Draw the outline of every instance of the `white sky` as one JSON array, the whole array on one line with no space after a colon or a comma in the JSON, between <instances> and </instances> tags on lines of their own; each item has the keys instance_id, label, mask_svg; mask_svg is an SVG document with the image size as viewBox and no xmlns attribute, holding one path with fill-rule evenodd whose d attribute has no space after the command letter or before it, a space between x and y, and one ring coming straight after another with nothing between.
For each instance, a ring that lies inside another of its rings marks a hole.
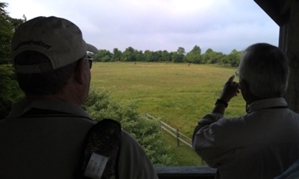
<instances>
[{"instance_id":1,"label":"white sky","mask_svg":"<svg viewBox=\"0 0 299 179\"><path fill-rule=\"evenodd\" d=\"M184 47L187 53L196 45L200 46L203 54L209 47L217 52L230 53L233 49L242 50L253 43L262 42L278 45L279 27L253 0L4 0L9 6L5 9L12 18L20 18L24 15L29 19L39 16L56 16L65 18L73 22L81 28L86 42L93 44L99 49L105 49L112 52L113 48L117 48L122 51L131 46L135 49L144 51L147 50L155 51L160 50L175 51L180 47Z\"/></svg>"}]
</instances>

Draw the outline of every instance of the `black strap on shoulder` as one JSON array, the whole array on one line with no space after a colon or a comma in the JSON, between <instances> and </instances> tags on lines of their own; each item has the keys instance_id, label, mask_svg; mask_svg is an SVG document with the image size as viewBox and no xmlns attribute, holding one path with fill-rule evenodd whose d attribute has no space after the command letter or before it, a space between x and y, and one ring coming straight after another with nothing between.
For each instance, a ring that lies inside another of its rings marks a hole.
<instances>
[{"instance_id":1,"label":"black strap on shoulder","mask_svg":"<svg viewBox=\"0 0 299 179\"><path fill-rule=\"evenodd\" d=\"M88 178L84 176L84 173L93 153L103 156L108 158L108 160L102 175L101 179L110 179L111 177L118 178L118 162L119 154L121 139L121 127L120 123L116 122L115 120L109 119L104 119L100 121L90 129L85 140L79 165L75 173L77 179Z\"/></svg>"}]
</instances>

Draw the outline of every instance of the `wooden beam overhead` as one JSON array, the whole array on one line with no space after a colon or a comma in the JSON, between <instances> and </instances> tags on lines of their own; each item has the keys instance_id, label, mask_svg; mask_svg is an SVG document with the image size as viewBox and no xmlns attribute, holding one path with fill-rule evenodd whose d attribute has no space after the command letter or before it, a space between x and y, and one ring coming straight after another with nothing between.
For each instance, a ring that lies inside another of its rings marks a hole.
<instances>
[{"instance_id":1,"label":"wooden beam overhead","mask_svg":"<svg viewBox=\"0 0 299 179\"><path fill-rule=\"evenodd\" d=\"M287 0L253 0L273 19L279 26L281 26L285 23L286 19L286 12L283 12L285 8L284 7L286 3Z\"/></svg>"}]
</instances>

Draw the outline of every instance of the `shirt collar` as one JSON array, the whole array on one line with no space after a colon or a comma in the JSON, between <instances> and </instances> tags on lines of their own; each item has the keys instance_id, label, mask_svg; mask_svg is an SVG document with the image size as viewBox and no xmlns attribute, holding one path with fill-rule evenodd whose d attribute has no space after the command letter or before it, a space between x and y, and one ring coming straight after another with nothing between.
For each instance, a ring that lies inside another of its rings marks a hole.
<instances>
[{"instance_id":1,"label":"shirt collar","mask_svg":"<svg viewBox=\"0 0 299 179\"><path fill-rule=\"evenodd\" d=\"M10 114L6 117L9 118L15 118L20 116L26 112L33 108L43 109L57 111L85 117L90 118L90 117L86 111L84 110L79 106L72 103L67 102L63 101L53 100L46 99L48 100L41 99L37 99L29 102L25 100L22 101L13 105Z\"/></svg>"},{"instance_id":2,"label":"shirt collar","mask_svg":"<svg viewBox=\"0 0 299 179\"><path fill-rule=\"evenodd\" d=\"M285 99L283 98L268 98L270 99L265 99L256 101L252 103L247 107L247 111L248 113L262 109L272 108L279 107L287 107L288 104L287 103Z\"/></svg>"}]
</instances>

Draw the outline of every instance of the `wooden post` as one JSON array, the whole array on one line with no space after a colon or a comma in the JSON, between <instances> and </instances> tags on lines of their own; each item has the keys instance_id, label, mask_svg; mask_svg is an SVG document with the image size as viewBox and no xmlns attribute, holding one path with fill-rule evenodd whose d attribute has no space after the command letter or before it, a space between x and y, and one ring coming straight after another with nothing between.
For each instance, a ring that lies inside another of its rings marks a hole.
<instances>
[{"instance_id":1,"label":"wooden post","mask_svg":"<svg viewBox=\"0 0 299 179\"><path fill-rule=\"evenodd\" d=\"M179 134L179 130L177 128L176 130L177 142L177 146L179 146L180 141L179 140L179 136L180 138Z\"/></svg>"},{"instance_id":2,"label":"wooden post","mask_svg":"<svg viewBox=\"0 0 299 179\"><path fill-rule=\"evenodd\" d=\"M286 16L285 22L280 26L279 43L279 47L285 52L289 60L290 70L290 75L288 88L285 97L289 105L290 109L291 109L298 113L299 111L299 2L292 0L285 0L281 7L280 14Z\"/></svg>"}]
</instances>

